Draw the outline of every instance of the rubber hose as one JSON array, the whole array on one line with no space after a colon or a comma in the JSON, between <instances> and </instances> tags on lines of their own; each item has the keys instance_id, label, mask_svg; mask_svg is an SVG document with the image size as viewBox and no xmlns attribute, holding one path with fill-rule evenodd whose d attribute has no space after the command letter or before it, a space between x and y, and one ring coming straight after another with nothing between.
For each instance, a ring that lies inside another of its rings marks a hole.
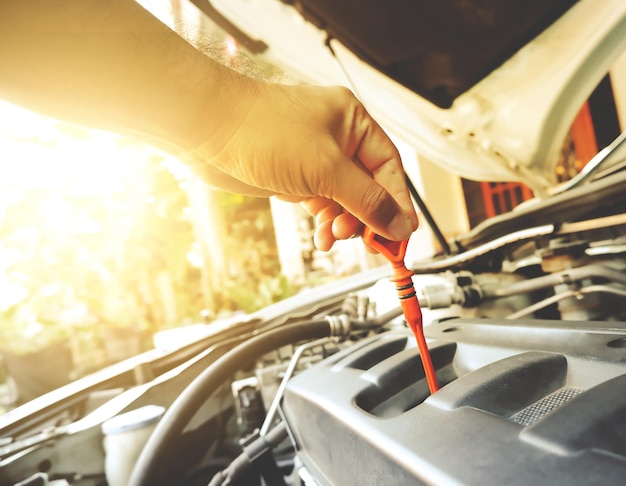
<instances>
[{"instance_id":1,"label":"rubber hose","mask_svg":"<svg viewBox=\"0 0 626 486\"><path fill-rule=\"evenodd\" d=\"M301 322L278 328L261 334L235 347L219 358L194 379L168 409L157 425L147 442L135 465L128 486L154 486L165 480L167 460L167 453L176 442L184 428L200 407L216 390L239 370L248 367L265 354L279 348L296 342L320 339L331 335L331 328L329 322L325 320Z\"/></svg>"}]
</instances>

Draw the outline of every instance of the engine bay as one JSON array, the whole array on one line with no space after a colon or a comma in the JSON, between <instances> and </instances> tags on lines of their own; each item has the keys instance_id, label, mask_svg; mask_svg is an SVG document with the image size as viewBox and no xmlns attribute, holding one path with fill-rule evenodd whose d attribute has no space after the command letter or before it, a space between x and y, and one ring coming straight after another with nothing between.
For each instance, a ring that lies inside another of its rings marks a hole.
<instances>
[{"instance_id":1,"label":"engine bay","mask_svg":"<svg viewBox=\"0 0 626 486\"><path fill-rule=\"evenodd\" d=\"M148 406L165 410L154 430L134 445L126 484L478 484L516 484L549 481L559 484L618 483L626 469L626 438L623 424L626 329L626 221L624 217L624 171L617 171L492 222L453 243L462 251L411 264L413 279L423 311L425 330L441 389L430 396L416 345L408 330L386 266L304 293L236 322L210 324L207 336L179 349L154 350L80 380L14 410L0 418L0 484L108 484L106 432L111 430L110 421Z\"/></svg>"}]
</instances>

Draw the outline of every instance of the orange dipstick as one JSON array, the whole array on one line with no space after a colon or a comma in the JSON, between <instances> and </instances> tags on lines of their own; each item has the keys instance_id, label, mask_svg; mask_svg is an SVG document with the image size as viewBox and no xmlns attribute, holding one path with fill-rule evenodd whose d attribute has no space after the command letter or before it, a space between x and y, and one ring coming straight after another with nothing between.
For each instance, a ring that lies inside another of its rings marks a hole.
<instances>
[{"instance_id":1,"label":"orange dipstick","mask_svg":"<svg viewBox=\"0 0 626 486\"><path fill-rule=\"evenodd\" d=\"M423 331L422 314L412 280L413 272L406 267L404 261L408 240L397 242L387 240L366 227L363 236L363 242L386 257L392 263L393 275L391 281L395 283L398 296L405 318L415 336L423 365L430 393L436 392L439 388L434 367L425 339Z\"/></svg>"}]
</instances>

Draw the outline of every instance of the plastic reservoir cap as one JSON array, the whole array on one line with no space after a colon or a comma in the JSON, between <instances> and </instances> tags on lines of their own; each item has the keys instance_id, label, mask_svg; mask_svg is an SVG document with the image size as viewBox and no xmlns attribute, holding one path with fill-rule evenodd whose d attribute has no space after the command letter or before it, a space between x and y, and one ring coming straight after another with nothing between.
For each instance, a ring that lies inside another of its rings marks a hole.
<instances>
[{"instance_id":1,"label":"plastic reservoir cap","mask_svg":"<svg viewBox=\"0 0 626 486\"><path fill-rule=\"evenodd\" d=\"M165 411L165 407L154 405L148 405L116 416L106 421L102 425L102 432L106 435L121 433L142 428L153 424L159 420Z\"/></svg>"}]
</instances>

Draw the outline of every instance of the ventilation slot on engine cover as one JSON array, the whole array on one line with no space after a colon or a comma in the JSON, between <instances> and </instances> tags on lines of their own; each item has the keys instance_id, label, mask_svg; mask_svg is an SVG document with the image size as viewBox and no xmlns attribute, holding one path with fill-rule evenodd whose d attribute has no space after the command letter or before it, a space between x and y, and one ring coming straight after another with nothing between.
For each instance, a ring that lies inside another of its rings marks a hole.
<instances>
[{"instance_id":1,"label":"ventilation slot on engine cover","mask_svg":"<svg viewBox=\"0 0 626 486\"><path fill-rule=\"evenodd\" d=\"M584 391L585 390L573 387L564 387L552 393L530 405L511 416L509 419L525 427L531 425L549 413Z\"/></svg>"}]
</instances>

